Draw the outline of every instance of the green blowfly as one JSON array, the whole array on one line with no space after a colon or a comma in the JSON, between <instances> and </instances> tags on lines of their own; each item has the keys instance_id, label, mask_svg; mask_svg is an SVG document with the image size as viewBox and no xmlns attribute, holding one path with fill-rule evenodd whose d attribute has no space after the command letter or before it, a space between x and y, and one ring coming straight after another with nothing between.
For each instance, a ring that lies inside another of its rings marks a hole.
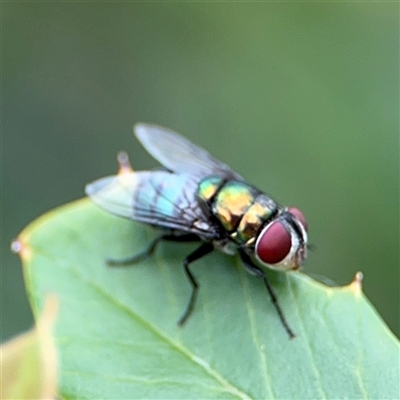
<instances>
[{"instance_id":1,"label":"green blowfly","mask_svg":"<svg viewBox=\"0 0 400 400\"><path fill-rule=\"evenodd\" d=\"M252 274L262 279L268 291L282 323L290 337L295 336L285 319L273 290L264 272L256 263L279 270L297 270L305 260L307 253L307 223L301 211L294 207L283 207L269 196L254 186L247 183L241 176L226 165L212 157L209 153L173 131L156 125L140 123L133 127L136 137L148 152L163 165L163 170L133 172L125 153L119 154L120 173L100 179L86 186L86 192L93 202L110 213L161 228L162 232L143 252L125 260L109 261L109 265L127 265L152 254L160 241L191 242L200 242L199 246L183 260L183 267L191 286L192 290L189 302L178 323L182 325L186 322L194 307L199 288L199 283L190 268L190 264L217 249L231 255L238 254L243 262L244 267Z\"/></svg>"}]
</instances>

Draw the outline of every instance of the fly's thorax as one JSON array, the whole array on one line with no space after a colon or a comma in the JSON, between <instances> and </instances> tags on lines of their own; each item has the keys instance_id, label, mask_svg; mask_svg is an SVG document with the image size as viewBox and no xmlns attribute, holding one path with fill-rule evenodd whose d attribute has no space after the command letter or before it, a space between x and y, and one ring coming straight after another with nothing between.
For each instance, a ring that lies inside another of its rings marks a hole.
<instances>
[{"instance_id":1,"label":"fly's thorax","mask_svg":"<svg viewBox=\"0 0 400 400\"><path fill-rule=\"evenodd\" d=\"M210 205L212 214L219 220L224 230L229 233L235 232L243 216L252 205L259 192L254 188L244 182L238 181L228 181L219 187L214 196Z\"/></svg>"},{"instance_id":2,"label":"fly's thorax","mask_svg":"<svg viewBox=\"0 0 400 400\"><path fill-rule=\"evenodd\" d=\"M224 252L230 254L240 247L254 254L260 262L270 267L282 270L298 269L305 260L307 251L307 223L301 211L294 207L284 208L280 206L268 196L245 182L232 180L226 181L219 177L209 177L201 181L198 190L198 196L205 201L210 212L219 222L223 233L220 239L214 244Z\"/></svg>"}]
</instances>

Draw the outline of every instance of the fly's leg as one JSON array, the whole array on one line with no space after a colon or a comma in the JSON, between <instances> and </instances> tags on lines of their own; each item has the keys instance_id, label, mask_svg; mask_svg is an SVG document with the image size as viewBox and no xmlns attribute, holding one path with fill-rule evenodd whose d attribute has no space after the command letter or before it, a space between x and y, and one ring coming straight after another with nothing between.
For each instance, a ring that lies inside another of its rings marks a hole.
<instances>
[{"instance_id":1,"label":"fly's leg","mask_svg":"<svg viewBox=\"0 0 400 400\"><path fill-rule=\"evenodd\" d=\"M186 257L183 262L184 269L187 276L192 287L192 291L190 299L185 311L179 320L177 325L183 326L188 319L192 312L194 308L196 301L199 288L199 284L189 268L189 264L203 257L208 254L214 250L213 244L205 242L198 248L193 252Z\"/></svg>"},{"instance_id":2,"label":"fly's leg","mask_svg":"<svg viewBox=\"0 0 400 400\"><path fill-rule=\"evenodd\" d=\"M115 260L116 259L110 259L106 261L107 265L111 267L118 267L129 266L138 262L148 257L153 254L158 244L162 241L188 242L199 241L199 236L192 234L174 235L169 233L167 234L163 234L157 237L150 243L148 247L139 253L127 258Z\"/></svg>"},{"instance_id":3,"label":"fly's leg","mask_svg":"<svg viewBox=\"0 0 400 400\"><path fill-rule=\"evenodd\" d=\"M276 295L264 272L260 268L254 264L249 255L241 251L240 256L245 266L250 273L262 279L270 296L272 302L277 312L283 326L291 339L295 337L295 335L289 326L284 315L282 310L280 306Z\"/></svg>"},{"instance_id":4,"label":"fly's leg","mask_svg":"<svg viewBox=\"0 0 400 400\"><path fill-rule=\"evenodd\" d=\"M184 269L192 288L192 291L190 299L185 311L178 321L178 325L183 326L193 311L199 288L199 284L189 268L189 264L199 259L213 251L215 247L210 243L203 243L202 245L186 257L183 262ZM199 236L192 234L175 235L171 234L162 234L154 239L145 250L129 258L118 260L107 260L107 265L112 267L117 266L129 266L153 254L157 246L161 241L190 242L199 241Z\"/></svg>"},{"instance_id":5,"label":"fly's leg","mask_svg":"<svg viewBox=\"0 0 400 400\"><path fill-rule=\"evenodd\" d=\"M160 235L151 242L148 247L139 253L136 254L127 258L121 259L108 259L106 262L108 266L113 267L118 267L129 266L136 263L137 262L144 259L153 254L157 246L163 239L163 235Z\"/></svg>"}]
</instances>

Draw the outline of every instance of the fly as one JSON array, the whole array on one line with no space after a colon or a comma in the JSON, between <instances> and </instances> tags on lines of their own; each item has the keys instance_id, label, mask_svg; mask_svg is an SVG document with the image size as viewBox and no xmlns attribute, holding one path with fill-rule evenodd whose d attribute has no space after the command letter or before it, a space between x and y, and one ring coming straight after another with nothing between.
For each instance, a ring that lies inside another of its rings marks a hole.
<instances>
[{"instance_id":1,"label":"fly","mask_svg":"<svg viewBox=\"0 0 400 400\"><path fill-rule=\"evenodd\" d=\"M86 193L94 203L112 214L149 224L162 229L162 233L150 243L144 251L128 259L109 261L109 265L127 265L151 255L161 241L190 242L200 242L200 246L183 260L183 267L192 289L188 304L177 324L182 325L187 321L194 308L199 288L199 283L190 268L190 264L217 249L230 255L238 254L248 272L262 279L286 331L291 338L295 336L285 318L272 287L263 271L255 262L267 267L282 271L297 270L305 260L307 253L307 223L301 211L294 207L283 207L266 194L244 181L242 177L225 164L217 160L206 151L173 131L156 125L140 123L133 127L136 137L148 152L164 166L163 170L133 172L125 153L119 154L120 173L100 179L86 186Z\"/></svg>"}]
</instances>

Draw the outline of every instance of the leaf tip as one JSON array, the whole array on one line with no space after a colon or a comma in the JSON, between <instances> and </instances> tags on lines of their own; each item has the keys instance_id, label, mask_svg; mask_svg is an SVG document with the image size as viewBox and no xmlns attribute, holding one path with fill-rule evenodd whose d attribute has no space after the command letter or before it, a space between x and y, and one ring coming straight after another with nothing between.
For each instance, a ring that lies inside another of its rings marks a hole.
<instances>
[{"instance_id":1,"label":"leaf tip","mask_svg":"<svg viewBox=\"0 0 400 400\"><path fill-rule=\"evenodd\" d=\"M118 175L122 175L127 174L134 172L134 171L130 163L128 154L124 151L122 151L117 154L117 159L119 166L119 168Z\"/></svg>"},{"instance_id":2,"label":"leaf tip","mask_svg":"<svg viewBox=\"0 0 400 400\"><path fill-rule=\"evenodd\" d=\"M362 287L363 273L359 271L359 272L356 273L354 278L352 282L348 285L348 288L353 292L355 296L359 296L362 292Z\"/></svg>"},{"instance_id":3,"label":"leaf tip","mask_svg":"<svg viewBox=\"0 0 400 400\"><path fill-rule=\"evenodd\" d=\"M32 252L31 249L23 239L22 239L20 235L16 240L12 241L10 248L11 248L11 251L19 255L22 261L26 261L26 262L30 260L32 256Z\"/></svg>"}]
</instances>

